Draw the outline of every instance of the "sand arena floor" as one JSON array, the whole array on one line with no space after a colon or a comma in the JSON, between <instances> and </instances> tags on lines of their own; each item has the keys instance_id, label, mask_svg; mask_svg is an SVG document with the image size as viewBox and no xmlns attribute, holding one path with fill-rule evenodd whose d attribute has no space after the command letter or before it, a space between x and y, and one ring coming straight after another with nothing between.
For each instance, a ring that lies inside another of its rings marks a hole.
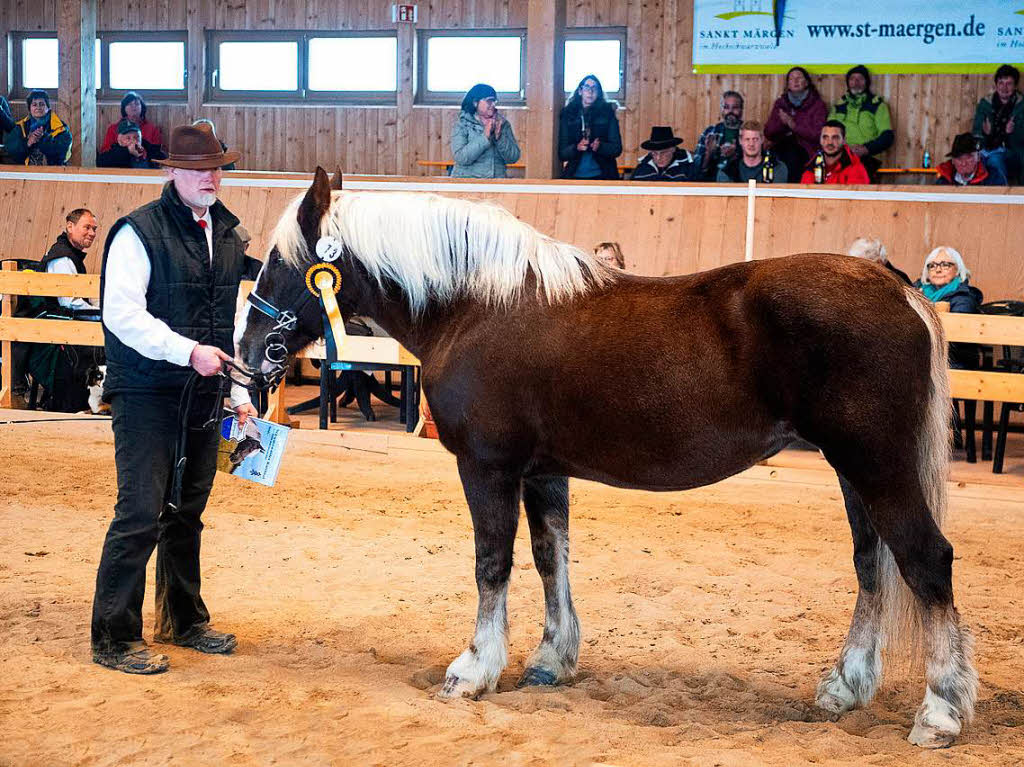
<instances>
[{"instance_id":1,"label":"sand arena floor","mask_svg":"<svg viewBox=\"0 0 1024 767\"><path fill-rule=\"evenodd\" d=\"M510 591L511 661L496 694L446 704L434 699L446 666L467 644L475 612L471 527L450 455L397 449L386 455L294 441L277 488L265 490L229 477L219 477L205 520L204 594L218 627L238 633L240 644L234 657L212 657L168 647L173 669L160 677L131 677L90 663L88 627L95 568L115 494L110 426L102 422L0 425L0 765L223 764L459 764L776 765L1019 764L1024 762L1024 657L1021 628L1024 621L1024 494L955 491L948 534L956 547L957 604L976 633L983 686L975 725L955 749L925 754L905 742L924 682L890 679L872 706L833 721L812 706L818 676L836 660L856 595L850 539L836 484L820 477L794 482L749 475L689 493L654 495L573 482L573 587L584 635L579 679L568 687L516 691L513 684L541 634L542 596L522 521ZM146 635L152 634L151 579L147 596Z\"/></svg>"}]
</instances>

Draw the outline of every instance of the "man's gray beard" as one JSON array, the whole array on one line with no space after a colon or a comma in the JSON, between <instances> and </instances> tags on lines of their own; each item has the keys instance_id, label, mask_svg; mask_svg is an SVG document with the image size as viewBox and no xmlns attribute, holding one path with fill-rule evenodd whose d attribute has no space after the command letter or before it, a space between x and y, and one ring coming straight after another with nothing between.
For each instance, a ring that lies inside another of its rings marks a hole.
<instances>
[{"instance_id":1,"label":"man's gray beard","mask_svg":"<svg viewBox=\"0 0 1024 767\"><path fill-rule=\"evenodd\" d=\"M204 207L212 206L217 200L217 195L214 193L200 193L195 198L194 202L197 206Z\"/></svg>"},{"instance_id":2,"label":"man's gray beard","mask_svg":"<svg viewBox=\"0 0 1024 767\"><path fill-rule=\"evenodd\" d=\"M731 129L739 127L742 123L742 118L731 114L724 116L723 122L726 127Z\"/></svg>"}]
</instances>

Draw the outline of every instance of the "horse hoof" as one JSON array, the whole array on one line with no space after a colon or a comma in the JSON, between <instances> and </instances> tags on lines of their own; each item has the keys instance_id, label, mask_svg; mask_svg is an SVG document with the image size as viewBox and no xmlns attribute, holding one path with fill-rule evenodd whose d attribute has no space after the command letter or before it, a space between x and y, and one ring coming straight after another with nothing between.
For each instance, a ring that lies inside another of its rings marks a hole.
<instances>
[{"instance_id":1,"label":"horse hoof","mask_svg":"<svg viewBox=\"0 0 1024 767\"><path fill-rule=\"evenodd\" d=\"M537 667L527 668L515 686L518 688L533 686L553 686L558 684L558 680L555 674L549 670Z\"/></svg>"},{"instance_id":2,"label":"horse hoof","mask_svg":"<svg viewBox=\"0 0 1024 767\"><path fill-rule=\"evenodd\" d=\"M455 675L448 675L440 691L438 692L437 697L443 700L448 700L467 697L470 698L475 698L480 691L477 687L468 681Z\"/></svg>"},{"instance_id":3,"label":"horse hoof","mask_svg":"<svg viewBox=\"0 0 1024 767\"><path fill-rule=\"evenodd\" d=\"M935 726L919 723L915 724L907 740L912 744L921 748L936 749L949 747L954 743L959 734L959 729L952 731Z\"/></svg>"},{"instance_id":4,"label":"horse hoof","mask_svg":"<svg viewBox=\"0 0 1024 767\"><path fill-rule=\"evenodd\" d=\"M854 705L840 697L829 692L819 692L815 702L817 707L829 713L836 715L840 715L853 709Z\"/></svg>"}]
</instances>

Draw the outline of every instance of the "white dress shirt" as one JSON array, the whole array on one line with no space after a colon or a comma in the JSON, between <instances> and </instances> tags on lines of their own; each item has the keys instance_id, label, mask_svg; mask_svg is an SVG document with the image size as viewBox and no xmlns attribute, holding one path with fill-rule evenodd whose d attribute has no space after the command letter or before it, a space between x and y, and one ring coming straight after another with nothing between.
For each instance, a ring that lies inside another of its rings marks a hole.
<instances>
[{"instance_id":1,"label":"white dress shirt","mask_svg":"<svg viewBox=\"0 0 1024 767\"><path fill-rule=\"evenodd\" d=\"M54 274L79 275L77 269L71 258L67 257L51 260L47 265L47 273ZM88 310L97 310L99 307L93 304L86 299L78 297L58 297L59 306L75 311Z\"/></svg>"},{"instance_id":2,"label":"white dress shirt","mask_svg":"<svg viewBox=\"0 0 1024 767\"><path fill-rule=\"evenodd\" d=\"M142 241L129 223L120 228L110 245L106 258L104 295L102 305L102 316L105 326L122 342L147 358L167 361L183 367L189 367L191 355L198 342L175 332L165 323L148 312L146 298L151 272L151 263ZM232 384L230 401L233 408L250 402L247 389ZM204 229L211 263L213 258L212 233L212 221L208 209L202 218L192 213L195 221L205 220L207 225Z\"/></svg>"}]
</instances>

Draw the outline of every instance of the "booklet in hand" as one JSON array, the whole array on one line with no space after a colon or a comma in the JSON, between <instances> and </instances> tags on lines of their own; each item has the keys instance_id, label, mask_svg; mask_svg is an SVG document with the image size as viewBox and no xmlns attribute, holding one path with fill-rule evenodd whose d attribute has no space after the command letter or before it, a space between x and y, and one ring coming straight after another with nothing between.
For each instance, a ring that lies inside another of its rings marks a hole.
<instances>
[{"instance_id":1,"label":"booklet in hand","mask_svg":"<svg viewBox=\"0 0 1024 767\"><path fill-rule=\"evenodd\" d=\"M235 415L224 418L221 428L220 443L218 447L218 470L267 486L274 486L285 449L290 429L285 426L249 416L243 427L239 425Z\"/></svg>"}]
</instances>

